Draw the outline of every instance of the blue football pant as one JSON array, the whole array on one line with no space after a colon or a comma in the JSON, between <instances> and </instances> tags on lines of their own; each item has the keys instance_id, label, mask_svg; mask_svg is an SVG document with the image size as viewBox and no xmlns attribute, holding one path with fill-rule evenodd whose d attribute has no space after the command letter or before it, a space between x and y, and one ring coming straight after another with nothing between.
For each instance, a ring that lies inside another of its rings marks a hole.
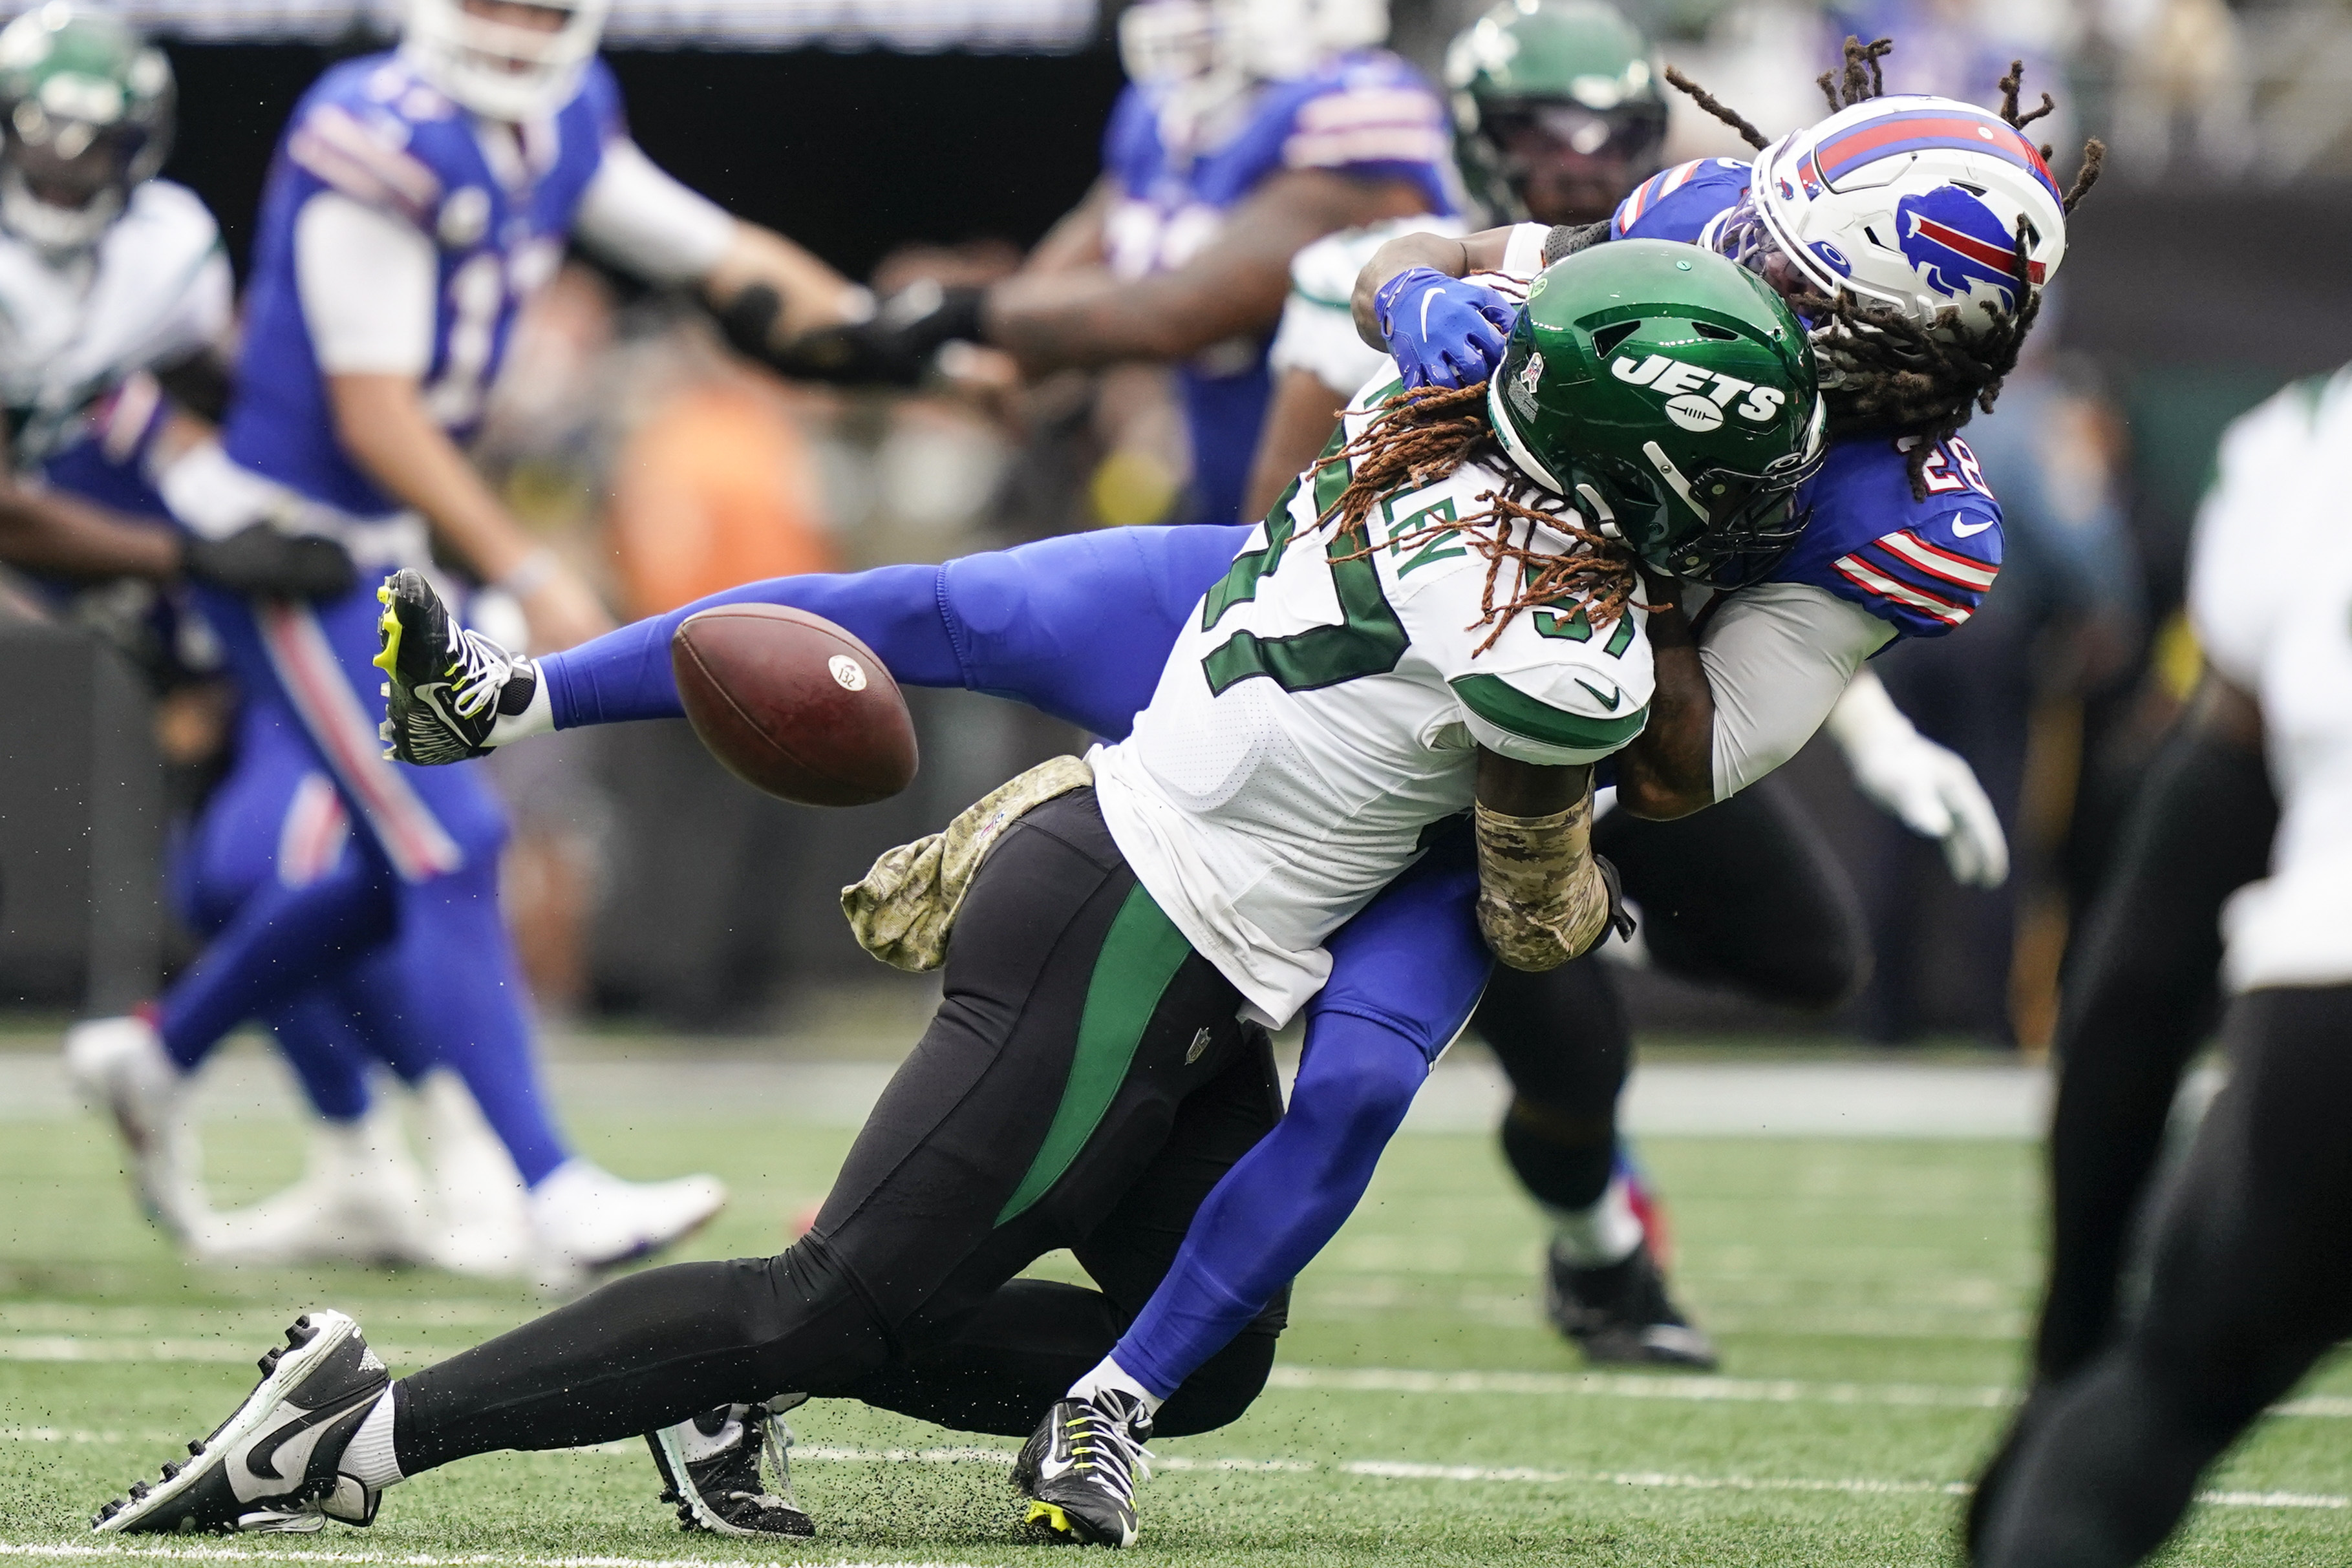
<instances>
[{"instance_id":1,"label":"blue football pant","mask_svg":"<svg viewBox=\"0 0 2352 1568\"><path fill-rule=\"evenodd\" d=\"M537 1076L526 988L499 915L496 892L504 817L472 767L418 769L383 760L376 734L375 600L362 589L318 608L247 602L208 593L205 613L221 633L243 700L236 768L206 808L181 879L182 904L213 940L162 999L161 1027L167 1051L193 1069L227 1032L250 1018L271 1021L322 1113L365 1108L354 1043L408 1077L445 1063L465 1082L528 1183L540 1180L567 1157ZM329 785L347 838L330 857L306 839L322 798L314 779Z\"/></svg>"}]
</instances>

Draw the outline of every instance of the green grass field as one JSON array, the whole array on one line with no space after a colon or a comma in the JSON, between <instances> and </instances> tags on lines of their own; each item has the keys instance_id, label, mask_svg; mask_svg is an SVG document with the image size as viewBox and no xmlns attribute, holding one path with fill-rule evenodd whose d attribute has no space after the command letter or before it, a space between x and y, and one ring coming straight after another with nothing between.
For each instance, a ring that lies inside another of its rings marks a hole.
<instances>
[{"instance_id":1,"label":"green grass field","mask_svg":"<svg viewBox=\"0 0 2352 1568\"><path fill-rule=\"evenodd\" d=\"M1674 1206L1685 1296L1727 1349L1719 1378L1591 1375L1540 1323L1533 1288L1538 1228L1483 1137L1415 1134L1398 1140L1363 1210L1303 1280L1275 1382L1246 1417L1220 1433L1159 1444L1162 1471L1144 1490L1141 1561L1209 1564L1393 1562L1616 1564L1948 1564L1958 1487L1988 1444L2018 1370L2038 1222L2034 1154L2020 1144L1655 1140L1643 1151ZM0 1123L0 1556L58 1559L92 1552L87 1515L214 1423L252 1383L252 1360L302 1306L331 1303L355 1312L397 1372L474 1342L534 1310L520 1291L418 1273L189 1270L135 1217L96 1122ZM1009 1440L969 1437L843 1404L796 1411L798 1490L821 1533L800 1550L760 1551L675 1531L641 1448L484 1458L396 1488L373 1530L214 1545L100 1546L128 1556L619 1568L640 1563L765 1559L835 1563L1034 1562L1044 1548L1010 1545ZM2181 1563L2340 1563L2352 1559L2352 1375L2332 1369L2231 1458L2174 1554ZM848 1134L726 1120L620 1119L581 1117L584 1145L626 1175L712 1167L736 1185L735 1204L695 1248L700 1257L772 1251L789 1217L820 1196ZM256 1196L295 1174L293 1124L262 1120L214 1128L208 1163L219 1197Z\"/></svg>"}]
</instances>

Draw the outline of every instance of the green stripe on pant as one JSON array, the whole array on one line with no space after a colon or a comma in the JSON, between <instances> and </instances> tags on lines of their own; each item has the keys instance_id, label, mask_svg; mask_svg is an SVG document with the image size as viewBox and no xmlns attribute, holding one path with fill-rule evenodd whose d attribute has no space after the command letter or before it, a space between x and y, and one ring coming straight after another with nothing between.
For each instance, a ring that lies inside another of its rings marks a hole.
<instances>
[{"instance_id":1,"label":"green stripe on pant","mask_svg":"<svg viewBox=\"0 0 2352 1568\"><path fill-rule=\"evenodd\" d=\"M1127 1075L1140 1040L1171 981L1193 949L1139 882L1131 890L1108 932L1090 977L1069 1075L1051 1125L1026 1174L997 1216L995 1225L1002 1226L1032 1207L1068 1168L1088 1141Z\"/></svg>"}]
</instances>

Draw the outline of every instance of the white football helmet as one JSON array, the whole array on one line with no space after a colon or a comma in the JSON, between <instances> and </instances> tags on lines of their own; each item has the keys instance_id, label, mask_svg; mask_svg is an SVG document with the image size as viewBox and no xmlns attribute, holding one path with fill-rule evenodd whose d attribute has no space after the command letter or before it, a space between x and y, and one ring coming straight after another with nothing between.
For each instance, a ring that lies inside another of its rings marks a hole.
<instances>
[{"instance_id":1,"label":"white football helmet","mask_svg":"<svg viewBox=\"0 0 2352 1568\"><path fill-rule=\"evenodd\" d=\"M1129 78L1139 82L1171 83L1217 76L1238 81L1286 79L1303 76L1339 55L1382 43L1389 30L1387 0L1139 0L1120 16L1118 33L1122 64Z\"/></svg>"},{"instance_id":2,"label":"white football helmet","mask_svg":"<svg viewBox=\"0 0 2352 1568\"><path fill-rule=\"evenodd\" d=\"M2035 146L1996 113L1960 100L1921 94L1874 98L1780 139L1758 153L1750 192L1707 238L1719 252L1760 270L1775 252L1825 297L1843 290L1925 325L1951 307L1967 328L1990 326L1993 311L2012 312L2022 304L2016 277L2018 225L2023 219L2030 293L2038 293L2062 262L2067 243L2062 192Z\"/></svg>"},{"instance_id":3,"label":"white football helmet","mask_svg":"<svg viewBox=\"0 0 2352 1568\"><path fill-rule=\"evenodd\" d=\"M596 50L613 0L526 0L532 8L560 16L560 25L543 29L471 13L463 0L409 0L401 53L418 76L461 106L490 119L520 123L554 113L571 99Z\"/></svg>"}]
</instances>

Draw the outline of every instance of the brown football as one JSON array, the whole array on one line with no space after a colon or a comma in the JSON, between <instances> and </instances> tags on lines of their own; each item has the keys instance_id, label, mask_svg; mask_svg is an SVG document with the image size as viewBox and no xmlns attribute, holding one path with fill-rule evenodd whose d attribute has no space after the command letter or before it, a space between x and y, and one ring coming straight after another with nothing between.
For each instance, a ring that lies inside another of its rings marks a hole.
<instances>
[{"instance_id":1,"label":"brown football","mask_svg":"<svg viewBox=\"0 0 2352 1568\"><path fill-rule=\"evenodd\" d=\"M902 791L915 776L919 750L910 715L890 674L872 651L847 631L816 615L785 606L745 602L705 611L685 620L673 636L670 653L682 705L698 737L730 771L758 789L799 804L850 807L877 801Z\"/></svg>"}]
</instances>

